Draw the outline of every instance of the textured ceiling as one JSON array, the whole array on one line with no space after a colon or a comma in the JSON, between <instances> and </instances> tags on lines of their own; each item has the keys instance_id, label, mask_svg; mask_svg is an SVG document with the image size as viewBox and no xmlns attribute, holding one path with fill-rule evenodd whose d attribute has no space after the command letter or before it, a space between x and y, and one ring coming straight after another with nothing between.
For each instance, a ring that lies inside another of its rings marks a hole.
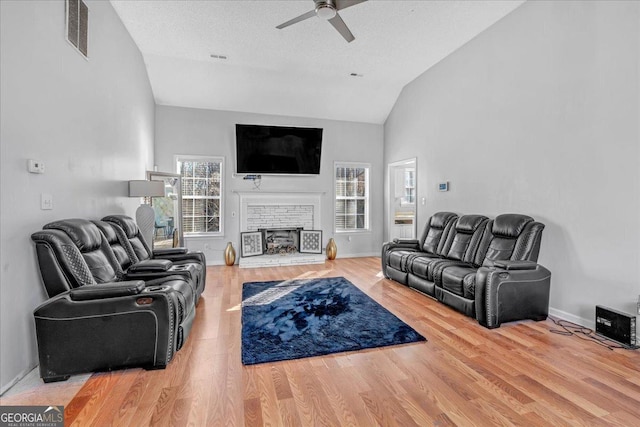
<instances>
[{"instance_id":1,"label":"textured ceiling","mask_svg":"<svg viewBox=\"0 0 640 427\"><path fill-rule=\"evenodd\" d=\"M339 12L356 39L348 44L329 23L315 17L278 31L275 26L314 8L313 0L261 1L169 1L111 0L113 6L143 54L156 102L164 105L377 123L384 123L400 92L405 85L520 5L523 1L390 1L370 0ZM210 54L227 55L227 60L212 59ZM352 72L363 77L351 77Z\"/></svg>"}]
</instances>

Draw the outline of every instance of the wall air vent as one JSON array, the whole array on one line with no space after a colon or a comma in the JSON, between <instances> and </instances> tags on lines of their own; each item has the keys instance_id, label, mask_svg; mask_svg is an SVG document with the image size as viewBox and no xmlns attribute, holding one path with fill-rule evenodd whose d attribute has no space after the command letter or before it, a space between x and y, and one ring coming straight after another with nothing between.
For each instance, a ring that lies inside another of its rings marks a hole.
<instances>
[{"instance_id":1,"label":"wall air vent","mask_svg":"<svg viewBox=\"0 0 640 427\"><path fill-rule=\"evenodd\" d=\"M88 56L88 8L82 0L66 0L66 27L67 39L86 59Z\"/></svg>"}]
</instances>

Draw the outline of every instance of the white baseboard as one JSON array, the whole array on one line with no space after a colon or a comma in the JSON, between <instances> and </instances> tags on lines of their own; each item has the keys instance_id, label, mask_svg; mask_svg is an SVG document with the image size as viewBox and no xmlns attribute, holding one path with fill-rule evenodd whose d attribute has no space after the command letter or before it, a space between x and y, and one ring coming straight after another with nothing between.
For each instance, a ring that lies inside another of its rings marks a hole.
<instances>
[{"instance_id":1,"label":"white baseboard","mask_svg":"<svg viewBox=\"0 0 640 427\"><path fill-rule=\"evenodd\" d=\"M338 254L337 258L349 258L370 257L379 257L381 253L377 252L369 252L367 253L356 253ZM207 266L216 266L225 265L224 260L216 259L207 259ZM238 257L236 264L237 266L239 258Z\"/></svg>"},{"instance_id":2,"label":"white baseboard","mask_svg":"<svg viewBox=\"0 0 640 427\"><path fill-rule=\"evenodd\" d=\"M350 253L342 254L338 253L337 258L350 258L367 257L371 257L380 256L380 252L371 252L367 253Z\"/></svg>"},{"instance_id":3,"label":"white baseboard","mask_svg":"<svg viewBox=\"0 0 640 427\"><path fill-rule=\"evenodd\" d=\"M28 368L27 368L21 372L14 378L8 383L4 385L0 388L0 396L4 395L5 393L21 380L37 367L39 365L35 365Z\"/></svg>"},{"instance_id":4,"label":"white baseboard","mask_svg":"<svg viewBox=\"0 0 640 427\"><path fill-rule=\"evenodd\" d=\"M591 329L595 329L595 320L591 319L592 320L582 318L574 315L567 312L550 307L549 310L549 314L554 317L562 319Z\"/></svg>"}]
</instances>

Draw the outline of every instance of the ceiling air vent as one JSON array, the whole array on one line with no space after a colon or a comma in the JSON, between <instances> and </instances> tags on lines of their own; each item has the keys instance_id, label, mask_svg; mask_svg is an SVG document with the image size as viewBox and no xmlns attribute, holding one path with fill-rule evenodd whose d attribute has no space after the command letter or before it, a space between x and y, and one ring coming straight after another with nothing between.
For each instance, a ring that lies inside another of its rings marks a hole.
<instances>
[{"instance_id":1,"label":"ceiling air vent","mask_svg":"<svg viewBox=\"0 0 640 427\"><path fill-rule=\"evenodd\" d=\"M66 7L67 11L66 15L67 39L84 57L88 57L88 8L82 0L66 0Z\"/></svg>"}]
</instances>

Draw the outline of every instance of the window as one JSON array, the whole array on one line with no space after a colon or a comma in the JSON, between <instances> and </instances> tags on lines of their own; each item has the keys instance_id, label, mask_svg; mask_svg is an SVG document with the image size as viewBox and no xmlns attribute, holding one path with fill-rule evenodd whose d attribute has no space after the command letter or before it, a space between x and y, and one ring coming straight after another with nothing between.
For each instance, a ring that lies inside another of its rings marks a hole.
<instances>
[{"instance_id":1,"label":"window","mask_svg":"<svg viewBox=\"0 0 640 427\"><path fill-rule=\"evenodd\" d=\"M335 226L337 232L356 231L369 230L369 172L370 166L365 164L349 163L335 163Z\"/></svg>"},{"instance_id":2,"label":"window","mask_svg":"<svg viewBox=\"0 0 640 427\"><path fill-rule=\"evenodd\" d=\"M177 169L182 178L182 202L183 230L185 235L210 234L222 234L222 194L223 158L215 157L183 156L177 156Z\"/></svg>"},{"instance_id":3,"label":"window","mask_svg":"<svg viewBox=\"0 0 640 427\"><path fill-rule=\"evenodd\" d=\"M411 168L404 169L404 194L401 200L401 205L415 205L415 169Z\"/></svg>"}]
</instances>

